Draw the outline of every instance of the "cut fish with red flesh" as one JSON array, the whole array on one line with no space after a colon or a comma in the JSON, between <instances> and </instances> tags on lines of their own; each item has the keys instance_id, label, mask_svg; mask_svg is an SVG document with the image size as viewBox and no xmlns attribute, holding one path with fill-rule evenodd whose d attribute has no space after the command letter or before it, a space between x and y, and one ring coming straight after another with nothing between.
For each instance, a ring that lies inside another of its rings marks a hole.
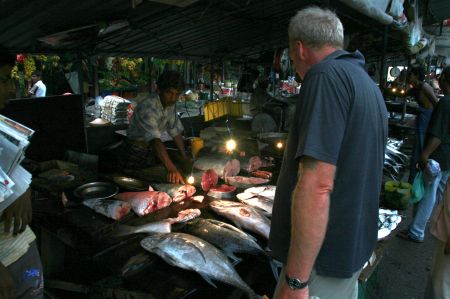
<instances>
[{"instance_id":1,"label":"cut fish with red flesh","mask_svg":"<svg viewBox=\"0 0 450 299\"><path fill-rule=\"evenodd\" d=\"M186 209L179 212L176 218L170 218L166 219L172 224L177 223L183 223L196 218L200 216L201 215L201 211L198 209Z\"/></svg>"},{"instance_id":2,"label":"cut fish with red flesh","mask_svg":"<svg viewBox=\"0 0 450 299\"><path fill-rule=\"evenodd\" d=\"M130 203L133 210L138 216L143 216L166 207L172 203L172 199L167 193L159 191L144 191L140 192L126 192L117 194L115 197L116 198Z\"/></svg>"},{"instance_id":3,"label":"cut fish with red flesh","mask_svg":"<svg viewBox=\"0 0 450 299\"><path fill-rule=\"evenodd\" d=\"M261 170L257 170L252 172L251 171L251 175L254 177L256 177L266 179L270 179L272 177L272 173L268 171Z\"/></svg>"},{"instance_id":4,"label":"cut fish with red flesh","mask_svg":"<svg viewBox=\"0 0 450 299\"><path fill-rule=\"evenodd\" d=\"M193 196L192 199L193 201L197 202L202 203L204 199L204 196L202 195L195 195L197 196Z\"/></svg>"},{"instance_id":5,"label":"cut fish with red flesh","mask_svg":"<svg viewBox=\"0 0 450 299\"><path fill-rule=\"evenodd\" d=\"M231 159L226 156L210 155L205 156L198 157L194 164L194 168L205 171L212 169L222 178L229 176L234 176L238 174L240 170L240 162L235 159Z\"/></svg>"},{"instance_id":6,"label":"cut fish with red flesh","mask_svg":"<svg viewBox=\"0 0 450 299\"><path fill-rule=\"evenodd\" d=\"M226 177L226 182L231 185L238 187L247 187L255 185L259 185L268 183L271 180L262 178L252 177L236 176Z\"/></svg>"},{"instance_id":7,"label":"cut fish with red flesh","mask_svg":"<svg viewBox=\"0 0 450 299\"><path fill-rule=\"evenodd\" d=\"M195 186L190 185L174 184L153 184L154 187L159 191L165 192L170 196L172 197L173 202L180 202L187 198L188 198L195 194L196 190Z\"/></svg>"},{"instance_id":8,"label":"cut fish with red flesh","mask_svg":"<svg viewBox=\"0 0 450 299\"><path fill-rule=\"evenodd\" d=\"M223 184L222 185L216 188L211 188L207 195L212 197L219 198L229 198L233 197L236 187Z\"/></svg>"},{"instance_id":9,"label":"cut fish with red flesh","mask_svg":"<svg viewBox=\"0 0 450 299\"><path fill-rule=\"evenodd\" d=\"M259 156L253 156L249 158L243 158L239 159L241 163L241 169L249 173L258 170L263 164L263 162Z\"/></svg>"},{"instance_id":10,"label":"cut fish with red flesh","mask_svg":"<svg viewBox=\"0 0 450 299\"><path fill-rule=\"evenodd\" d=\"M105 199L90 199L83 201L84 205L103 215L115 220L119 220L128 214L132 206L127 202L117 200Z\"/></svg>"},{"instance_id":11,"label":"cut fish with red flesh","mask_svg":"<svg viewBox=\"0 0 450 299\"><path fill-rule=\"evenodd\" d=\"M212 187L216 187L218 182L218 176L215 170L213 169L207 169L203 174L201 180L201 184L202 190L206 192L210 190Z\"/></svg>"}]
</instances>

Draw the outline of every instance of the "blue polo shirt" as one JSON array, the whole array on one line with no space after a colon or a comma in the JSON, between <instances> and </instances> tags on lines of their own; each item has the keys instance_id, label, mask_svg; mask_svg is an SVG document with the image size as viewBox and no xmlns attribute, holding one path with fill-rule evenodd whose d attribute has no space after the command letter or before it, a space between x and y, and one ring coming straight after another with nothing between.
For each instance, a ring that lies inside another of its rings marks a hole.
<instances>
[{"instance_id":1,"label":"blue polo shirt","mask_svg":"<svg viewBox=\"0 0 450 299\"><path fill-rule=\"evenodd\" d=\"M360 52L349 53L343 50L338 50L328 56L309 70L304 79L293 122L290 129L286 148L277 184L269 243L273 256L282 262L286 262L290 243L291 225L291 196L297 181L298 166L301 156L307 156L335 165L336 171L333 191L330 198L329 221L324 241L315 264L316 271L320 275L342 278L351 277L369 259L377 241L379 197L382 181L384 155L388 132L387 111L381 92L364 69L364 58Z\"/></svg>"}]
</instances>

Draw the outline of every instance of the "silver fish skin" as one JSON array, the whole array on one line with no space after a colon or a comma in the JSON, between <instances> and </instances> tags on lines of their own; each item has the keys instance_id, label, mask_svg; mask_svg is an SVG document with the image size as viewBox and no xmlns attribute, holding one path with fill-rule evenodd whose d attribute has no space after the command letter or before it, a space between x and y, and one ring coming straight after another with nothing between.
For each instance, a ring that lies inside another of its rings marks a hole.
<instances>
[{"instance_id":1,"label":"silver fish skin","mask_svg":"<svg viewBox=\"0 0 450 299\"><path fill-rule=\"evenodd\" d=\"M233 253L265 254L264 250L257 243L255 238L230 224L220 221L212 219L206 219L198 218L188 222L184 229L186 232L205 240L210 243L223 250L225 254L235 261L240 261Z\"/></svg>"},{"instance_id":2,"label":"silver fish skin","mask_svg":"<svg viewBox=\"0 0 450 299\"><path fill-rule=\"evenodd\" d=\"M213 285L210 278L232 285L248 293L249 298L258 298L254 291L245 283L236 271L225 255L218 249L204 240L188 234L182 233L172 233L168 234L157 234L146 237L141 242L141 246L146 250L158 255L171 265L188 270L192 270L200 274L205 280Z\"/></svg>"},{"instance_id":3,"label":"silver fish skin","mask_svg":"<svg viewBox=\"0 0 450 299\"><path fill-rule=\"evenodd\" d=\"M171 231L171 222L166 219L160 221L148 223L143 225L138 226L120 225L119 224L112 234L115 236L123 236L135 234L140 233L145 233L149 234L156 233L170 233Z\"/></svg>"},{"instance_id":4,"label":"silver fish skin","mask_svg":"<svg viewBox=\"0 0 450 299\"><path fill-rule=\"evenodd\" d=\"M221 215L233 221L236 225L236 226L244 228L248 230L256 233L262 236L267 239L269 238L270 229L271 221L258 210L250 206L237 202L226 200L215 200L209 203L212 210Z\"/></svg>"},{"instance_id":5,"label":"silver fish skin","mask_svg":"<svg viewBox=\"0 0 450 299\"><path fill-rule=\"evenodd\" d=\"M269 216L271 216L273 207L274 201L270 199L263 196L256 196L249 198L248 198L237 196L238 200L245 204L262 210Z\"/></svg>"}]
</instances>

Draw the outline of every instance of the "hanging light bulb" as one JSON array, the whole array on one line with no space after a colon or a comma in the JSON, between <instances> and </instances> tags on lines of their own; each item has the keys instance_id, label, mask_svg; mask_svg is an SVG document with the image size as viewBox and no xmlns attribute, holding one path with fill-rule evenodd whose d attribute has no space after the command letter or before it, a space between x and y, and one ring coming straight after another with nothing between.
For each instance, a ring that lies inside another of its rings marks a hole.
<instances>
[{"instance_id":1,"label":"hanging light bulb","mask_svg":"<svg viewBox=\"0 0 450 299\"><path fill-rule=\"evenodd\" d=\"M398 90L396 88L392 88L392 92L394 93Z\"/></svg>"},{"instance_id":2,"label":"hanging light bulb","mask_svg":"<svg viewBox=\"0 0 450 299\"><path fill-rule=\"evenodd\" d=\"M236 144L235 140L231 139L229 139L226 143L226 150L229 152L231 152L236 149Z\"/></svg>"},{"instance_id":3,"label":"hanging light bulb","mask_svg":"<svg viewBox=\"0 0 450 299\"><path fill-rule=\"evenodd\" d=\"M187 183L191 185L194 184L195 180L193 175L190 175L187 180Z\"/></svg>"},{"instance_id":4,"label":"hanging light bulb","mask_svg":"<svg viewBox=\"0 0 450 299\"><path fill-rule=\"evenodd\" d=\"M276 147L279 149L283 148L283 144L280 140L278 143L277 141Z\"/></svg>"},{"instance_id":5,"label":"hanging light bulb","mask_svg":"<svg viewBox=\"0 0 450 299\"><path fill-rule=\"evenodd\" d=\"M403 89L399 92L402 94L406 93L405 92L405 90Z\"/></svg>"}]
</instances>

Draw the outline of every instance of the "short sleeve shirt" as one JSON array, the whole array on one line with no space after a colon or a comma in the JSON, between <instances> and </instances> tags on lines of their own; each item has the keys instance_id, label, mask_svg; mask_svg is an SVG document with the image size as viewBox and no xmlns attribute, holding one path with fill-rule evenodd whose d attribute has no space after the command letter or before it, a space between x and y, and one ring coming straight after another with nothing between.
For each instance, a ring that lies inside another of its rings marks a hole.
<instances>
[{"instance_id":1,"label":"short sleeve shirt","mask_svg":"<svg viewBox=\"0 0 450 299\"><path fill-rule=\"evenodd\" d=\"M335 165L336 171L333 191L330 197L329 219L325 238L315 264L315 269L319 275L341 278L351 277L369 259L377 240L379 197L381 185L385 147L387 138L387 111L380 91L363 68L364 59L360 52L351 53L340 50L331 54L322 61L311 68L305 77L297 103L293 122L291 126L280 172L278 179L273 211L269 245L275 258L285 263L290 245L291 223L291 196L297 181L298 166L301 156L308 156Z\"/></svg>"},{"instance_id":2,"label":"short sleeve shirt","mask_svg":"<svg viewBox=\"0 0 450 299\"><path fill-rule=\"evenodd\" d=\"M450 93L440 100L437 105L433 112L429 126L428 130L428 134L429 134L440 139L441 143L431 155L430 158L436 160L440 165L442 171L450 171Z\"/></svg>"},{"instance_id":3,"label":"short sleeve shirt","mask_svg":"<svg viewBox=\"0 0 450 299\"><path fill-rule=\"evenodd\" d=\"M157 94L152 94L150 97L139 103L133 113L127 133L127 136L132 139L141 140L148 142L156 138L160 139L164 132L167 132L172 138L182 133L184 129L182 124L176 113L176 109L175 105L166 107L163 107Z\"/></svg>"}]
</instances>

